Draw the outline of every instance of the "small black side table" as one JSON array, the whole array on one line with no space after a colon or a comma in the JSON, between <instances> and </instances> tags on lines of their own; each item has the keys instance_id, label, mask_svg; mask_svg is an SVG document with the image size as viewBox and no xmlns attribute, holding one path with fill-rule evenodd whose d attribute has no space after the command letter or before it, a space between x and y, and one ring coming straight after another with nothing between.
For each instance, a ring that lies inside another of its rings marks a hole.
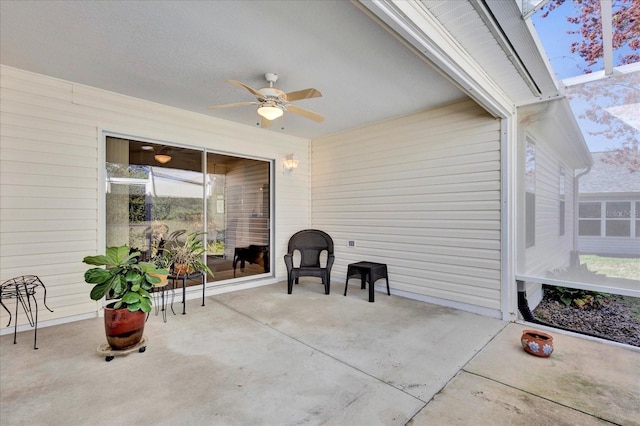
<instances>
[{"instance_id":1,"label":"small black side table","mask_svg":"<svg viewBox=\"0 0 640 426\"><path fill-rule=\"evenodd\" d=\"M37 287L42 287L44 291L44 305L50 312L54 312L46 304L46 288L39 278L34 275L26 275L13 278L6 281L0 286L0 305L9 313L9 322L6 327L10 325L12 317L10 312L3 302L3 299L16 299L14 334L14 344L16 344L18 309L18 304L21 304L27 318L31 327L35 326L34 335L34 349L37 349L37 333L38 311L38 305L35 295ZM31 305L31 300L33 300L35 309ZM35 319L34 316L34 310L35 310Z\"/></svg>"},{"instance_id":2,"label":"small black side table","mask_svg":"<svg viewBox=\"0 0 640 426\"><path fill-rule=\"evenodd\" d=\"M234 271L234 279L236 276L236 269L238 261L240 262L240 269L243 273L245 266L245 262L247 261L251 264L257 263L261 254L263 258L264 270L266 273L270 272L269 253L269 245L251 245L247 247L236 247L234 250L234 256L232 264Z\"/></svg>"},{"instance_id":3,"label":"small black side table","mask_svg":"<svg viewBox=\"0 0 640 426\"><path fill-rule=\"evenodd\" d=\"M362 262L353 263L348 265L347 278L346 277L344 297L347 293L347 291L349 278L359 275L361 279L361 289L364 289L367 281L369 282L369 302L374 302L374 283L381 278L385 278L386 282L388 296L390 294L387 265L380 263L362 261Z\"/></svg>"}]
</instances>

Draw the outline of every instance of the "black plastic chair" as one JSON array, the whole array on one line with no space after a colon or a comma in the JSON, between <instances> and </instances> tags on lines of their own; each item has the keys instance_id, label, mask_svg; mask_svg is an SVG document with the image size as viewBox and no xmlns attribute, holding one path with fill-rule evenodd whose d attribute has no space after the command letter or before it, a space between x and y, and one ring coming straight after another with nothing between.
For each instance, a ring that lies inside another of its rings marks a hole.
<instances>
[{"instance_id":1,"label":"black plastic chair","mask_svg":"<svg viewBox=\"0 0 640 426\"><path fill-rule=\"evenodd\" d=\"M298 284L300 276L306 276L321 277L325 290L325 294L330 294L330 279L331 269L334 262L334 244L332 238L326 233L322 231L314 229L307 229L295 233L290 239L288 245L288 251L284 258L285 263L287 270L288 290L288 294L292 294L293 283ZM300 253L300 263L298 267L294 266L294 254L296 250ZM322 267L320 263L321 254L325 251L327 252L326 266Z\"/></svg>"}]
</instances>

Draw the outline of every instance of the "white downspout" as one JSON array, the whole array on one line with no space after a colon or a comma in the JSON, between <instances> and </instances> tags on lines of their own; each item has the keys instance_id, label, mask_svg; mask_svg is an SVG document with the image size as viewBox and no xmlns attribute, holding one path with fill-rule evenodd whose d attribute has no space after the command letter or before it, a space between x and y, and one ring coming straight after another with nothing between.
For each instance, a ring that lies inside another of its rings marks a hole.
<instances>
[{"instance_id":1,"label":"white downspout","mask_svg":"<svg viewBox=\"0 0 640 426\"><path fill-rule=\"evenodd\" d=\"M592 169L592 165L588 165L586 169L584 169L576 174L574 179L573 198L573 204L574 208L573 215L573 228L572 232L573 236L573 249L571 253L571 257L570 264L573 268L579 266L578 234L579 226L579 178L589 173Z\"/></svg>"}]
</instances>

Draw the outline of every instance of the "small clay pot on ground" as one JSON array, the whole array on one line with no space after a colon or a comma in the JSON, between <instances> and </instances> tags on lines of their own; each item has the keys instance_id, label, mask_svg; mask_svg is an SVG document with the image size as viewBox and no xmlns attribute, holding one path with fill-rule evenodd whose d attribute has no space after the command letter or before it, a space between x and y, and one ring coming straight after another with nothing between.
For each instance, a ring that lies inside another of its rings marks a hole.
<instances>
[{"instance_id":1,"label":"small clay pot on ground","mask_svg":"<svg viewBox=\"0 0 640 426\"><path fill-rule=\"evenodd\" d=\"M554 349L553 342L553 338L550 334L534 330L524 330L521 339L521 343L525 351L533 355L541 357L549 357L552 353Z\"/></svg>"}]
</instances>

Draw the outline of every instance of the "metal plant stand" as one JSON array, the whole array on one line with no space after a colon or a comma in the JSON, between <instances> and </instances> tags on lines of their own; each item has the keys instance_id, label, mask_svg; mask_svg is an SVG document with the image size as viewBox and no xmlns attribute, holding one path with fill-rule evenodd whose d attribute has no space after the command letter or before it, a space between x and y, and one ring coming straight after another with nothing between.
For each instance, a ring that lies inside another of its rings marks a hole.
<instances>
[{"instance_id":1,"label":"metal plant stand","mask_svg":"<svg viewBox=\"0 0 640 426\"><path fill-rule=\"evenodd\" d=\"M200 272L196 272L191 274L185 275L175 275L171 274L168 276L168 280L171 280L173 288L175 288L175 281L177 280L182 282L182 298L183 310L182 314L185 315L186 313L186 280L193 280L197 278L201 278L203 287L202 298L202 306L205 306L205 296L206 278L204 273Z\"/></svg>"},{"instance_id":2,"label":"metal plant stand","mask_svg":"<svg viewBox=\"0 0 640 426\"><path fill-rule=\"evenodd\" d=\"M7 299L16 299L14 334L14 344L16 344L17 338L18 308L20 303L23 309L31 327L35 327L34 332L34 349L37 349L37 342L38 305L35 294L38 287L42 287L44 294L43 304L50 312L54 312L46 304L46 287L38 277L34 275L25 275L6 280L0 287L0 305L9 313L9 322L7 328L11 323L12 317L11 312L3 302ZM32 300L34 305L32 308Z\"/></svg>"},{"instance_id":3,"label":"metal plant stand","mask_svg":"<svg viewBox=\"0 0 640 426\"><path fill-rule=\"evenodd\" d=\"M154 299L155 313L157 316L160 309L162 312L163 320L166 324L167 321L167 303L169 298L168 291L171 291L171 297L170 308L175 316L175 312L173 306L175 295L174 282L167 281L163 286L155 286L152 291ZM160 297L161 303L161 308L156 299ZM158 293L160 294L158 297Z\"/></svg>"}]
</instances>

